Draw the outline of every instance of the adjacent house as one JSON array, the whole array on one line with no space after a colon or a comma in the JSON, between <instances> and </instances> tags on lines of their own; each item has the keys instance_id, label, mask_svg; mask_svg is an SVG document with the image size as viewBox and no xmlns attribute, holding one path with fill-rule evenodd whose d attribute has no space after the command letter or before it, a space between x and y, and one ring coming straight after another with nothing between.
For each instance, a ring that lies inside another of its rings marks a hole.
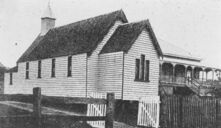
<instances>
[{"instance_id":1,"label":"adjacent house","mask_svg":"<svg viewBox=\"0 0 221 128\"><path fill-rule=\"evenodd\" d=\"M7 94L13 94L17 93L28 94L32 93L32 88L41 86L43 95L55 96L88 97L90 93L97 92L105 93L108 92L114 92L117 99L130 100L137 100L142 97L149 96L157 96L164 93L169 94L175 94L187 89L193 92L198 92L193 86L202 79L202 84L206 80L204 72L214 71L219 71L219 75L221 70L203 66L200 64L201 59L192 55L187 52L172 45L165 44L163 40L157 40L151 25L148 20L144 20L136 22L129 23L123 11L121 10L94 17L55 28L55 23L56 19L49 5L41 19L41 31L31 45L17 61L17 66L11 69L5 74L4 80L4 92Z\"/></svg>"},{"instance_id":2,"label":"adjacent house","mask_svg":"<svg viewBox=\"0 0 221 128\"><path fill-rule=\"evenodd\" d=\"M175 94L176 95L188 95L192 93L201 96L206 96L204 95L210 96L214 88L220 88L221 84L219 80L221 76L221 69L203 65L201 61L203 60L200 57L193 54L185 50L167 42L163 40L159 39L160 45L162 49L163 53L163 59L160 60L160 79L159 83L160 91L161 94L171 95Z\"/></svg>"}]
</instances>

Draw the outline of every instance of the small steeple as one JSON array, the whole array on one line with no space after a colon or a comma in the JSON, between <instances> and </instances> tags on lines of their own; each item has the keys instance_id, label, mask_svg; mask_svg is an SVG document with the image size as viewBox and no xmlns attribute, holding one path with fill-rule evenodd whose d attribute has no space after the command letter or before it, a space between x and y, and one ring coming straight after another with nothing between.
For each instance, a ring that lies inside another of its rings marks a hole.
<instances>
[{"instance_id":1,"label":"small steeple","mask_svg":"<svg viewBox=\"0 0 221 128\"><path fill-rule=\"evenodd\" d=\"M47 6L41 18L47 18L56 19L54 15L50 6L50 1L49 1Z\"/></svg>"},{"instance_id":2,"label":"small steeple","mask_svg":"<svg viewBox=\"0 0 221 128\"><path fill-rule=\"evenodd\" d=\"M50 2L49 0L48 5L45 10L41 18L41 34L39 35L45 35L50 29L54 28L55 24L55 21L56 19L54 15L50 6Z\"/></svg>"}]
</instances>

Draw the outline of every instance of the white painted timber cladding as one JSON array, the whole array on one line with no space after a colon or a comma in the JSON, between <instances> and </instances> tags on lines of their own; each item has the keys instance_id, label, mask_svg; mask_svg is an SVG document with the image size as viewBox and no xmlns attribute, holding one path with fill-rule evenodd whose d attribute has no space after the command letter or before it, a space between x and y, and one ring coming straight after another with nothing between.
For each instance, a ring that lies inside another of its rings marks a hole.
<instances>
[{"instance_id":1,"label":"white painted timber cladding","mask_svg":"<svg viewBox=\"0 0 221 128\"><path fill-rule=\"evenodd\" d=\"M105 45L116 29L121 23L122 25L122 22L120 21L116 21L114 25L111 28L107 34L103 39L98 45L96 49L95 49L90 57L88 57L88 66L87 87L87 91L88 95L92 92L98 92L98 87L97 89L98 83L98 68L99 70L98 63L98 55L102 49L104 45Z\"/></svg>"},{"instance_id":2,"label":"white painted timber cladding","mask_svg":"<svg viewBox=\"0 0 221 128\"><path fill-rule=\"evenodd\" d=\"M46 95L55 96L60 96L81 97L85 97L86 95L86 61L87 55L85 54L78 54L80 55L76 55L72 56L72 75L71 77L67 77L67 64L68 56L54 58L56 59L55 66L55 78L51 78L51 65L52 59L46 59L42 60L42 71L41 77L43 78L37 78L38 66L38 61L33 61L29 62L29 70L30 68L29 75L30 79L25 79L25 71L26 63L19 63L18 66L18 71L17 73L13 73L13 85L9 85L9 73L5 73L5 93L8 94L15 94L19 93L26 94L32 94L32 88L35 87L41 87L42 89L42 94Z\"/></svg>"},{"instance_id":3,"label":"white painted timber cladding","mask_svg":"<svg viewBox=\"0 0 221 128\"><path fill-rule=\"evenodd\" d=\"M104 93L110 92L114 92L117 99L121 99L122 89L122 78L123 60L123 52L115 52L117 53L113 53L103 54L99 55L99 62L98 83L98 91Z\"/></svg>"},{"instance_id":4,"label":"white painted timber cladding","mask_svg":"<svg viewBox=\"0 0 221 128\"><path fill-rule=\"evenodd\" d=\"M141 97L150 96L157 96L158 94L159 71L159 58L153 44L148 32L144 29L130 49L125 55L124 66L124 80L123 95L123 99L126 100L137 100ZM135 60L136 58L140 59L141 58L141 54L145 54L145 59L150 61L150 63L149 78L150 82L140 82L134 81L135 77Z\"/></svg>"}]
</instances>

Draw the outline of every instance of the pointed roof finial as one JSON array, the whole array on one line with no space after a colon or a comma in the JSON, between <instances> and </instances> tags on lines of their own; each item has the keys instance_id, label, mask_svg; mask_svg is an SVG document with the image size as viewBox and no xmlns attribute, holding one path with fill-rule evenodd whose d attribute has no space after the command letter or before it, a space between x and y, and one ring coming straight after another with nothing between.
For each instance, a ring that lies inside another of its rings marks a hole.
<instances>
[{"instance_id":1,"label":"pointed roof finial","mask_svg":"<svg viewBox=\"0 0 221 128\"><path fill-rule=\"evenodd\" d=\"M56 19L54 15L50 6L50 0L48 1L48 5L45 10L41 18L47 18Z\"/></svg>"}]
</instances>

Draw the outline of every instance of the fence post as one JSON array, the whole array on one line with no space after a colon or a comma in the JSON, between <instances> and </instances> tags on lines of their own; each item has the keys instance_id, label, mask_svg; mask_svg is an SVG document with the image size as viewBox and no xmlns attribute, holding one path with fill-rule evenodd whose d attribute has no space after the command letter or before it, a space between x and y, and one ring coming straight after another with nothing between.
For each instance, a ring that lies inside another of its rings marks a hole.
<instances>
[{"instance_id":1,"label":"fence post","mask_svg":"<svg viewBox=\"0 0 221 128\"><path fill-rule=\"evenodd\" d=\"M33 114L35 121L33 122L36 122L36 128L41 128L41 88L37 87L35 88L33 88Z\"/></svg>"},{"instance_id":2,"label":"fence post","mask_svg":"<svg viewBox=\"0 0 221 128\"><path fill-rule=\"evenodd\" d=\"M216 128L219 128L219 99L217 97L215 101L216 101Z\"/></svg>"},{"instance_id":3,"label":"fence post","mask_svg":"<svg viewBox=\"0 0 221 128\"><path fill-rule=\"evenodd\" d=\"M180 116L179 120L180 126L178 127L183 128L183 97L180 96L179 99L179 104L180 102L179 106Z\"/></svg>"},{"instance_id":4,"label":"fence post","mask_svg":"<svg viewBox=\"0 0 221 128\"><path fill-rule=\"evenodd\" d=\"M114 118L114 112L115 102L115 98L114 93L107 93L107 103L106 107L107 105L106 112L106 117L105 124L105 128L113 128Z\"/></svg>"}]
</instances>

